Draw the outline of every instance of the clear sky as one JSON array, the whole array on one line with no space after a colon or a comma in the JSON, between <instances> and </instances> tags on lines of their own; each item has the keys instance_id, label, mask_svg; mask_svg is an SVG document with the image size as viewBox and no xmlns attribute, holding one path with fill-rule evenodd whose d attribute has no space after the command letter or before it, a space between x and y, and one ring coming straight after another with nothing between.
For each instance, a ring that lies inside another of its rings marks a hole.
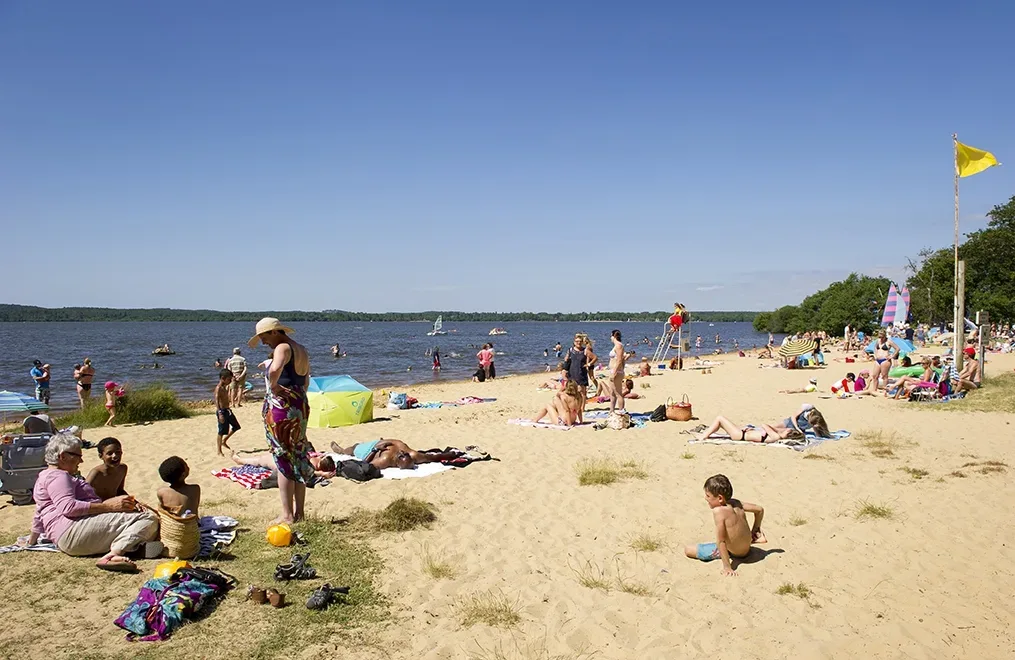
<instances>
[{"instance_id":1,"label":"clear sky","mask_svg":"<svg viewBox=\"0 0 1015 660\"><path fill-rule=\"evenodd\" d=\"M953 241L951 133L1012 163L962 181L962 230L984 227L983 213L1015 194L1014 2L590 2L44 2L0 0L0 221L5 266L0 301L21 304L251 309L578 311L664 309L677 299L696 309L764 309L793 302L853 270L901 278L906 255Z\"/></svg>"}]
</instances>

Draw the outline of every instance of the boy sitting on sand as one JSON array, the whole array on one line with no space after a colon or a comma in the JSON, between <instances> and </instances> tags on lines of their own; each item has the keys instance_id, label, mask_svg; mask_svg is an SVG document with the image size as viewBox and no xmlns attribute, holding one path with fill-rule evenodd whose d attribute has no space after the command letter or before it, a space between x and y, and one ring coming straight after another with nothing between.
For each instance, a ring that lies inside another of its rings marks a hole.
<instances>
[{"instance_id":1,"label":"boy sitting on sand","mask_svg":"<svg viewBox=\"0 0 1015 660\"><path fill-rule=\"evenodd\" d=\"M157 495L160 506L166 510L181 516L189 513L197 516L201 497L200 485L188 484L184 481L189 475L189 467L183 459L177 456L172 456L163 461L159 468L159 477L169 485L158 490Z\"/></svg>"},{"instance_id":2,"label":"boy sitting on sand","mask_svg":"<svg viewBox=\"0 0 1015 660\"><path fill-rule=\"evenodd\" d=\"M118 439L111 437L106 437L97 443L97 451L103 463L91 470L85 479L92 487L97 495L104 501L120 495L127 495L124 487L128 466L121 463L122 457L122 446Z\"/></svg>"},{"instance_id":3,"label":"boy sitting on sand","mask_svg":"<svg viewBox=\"0 0 1015 660\"><path fill-rule=\"evenodd\" d=\"M731 565L730 557L744 558L749 554L752 543L763 543L768 542L760 527L765 512L762 506L733 499L733 488L726 475L718 474L707 479L704 485L705 499L712 510L716 529L716 542L685 546L685 556L708 562L718 558L722 560L722 574L728 576L737 575ZM746 511L754 514L754 522L752 528L747 525Z\"/></svg>"},{"instance_id":4,"label":"boy sitting on sand","mask_svg":"<svg viewBox=\"0 0 1015 660\"><path fill-rule=\"evenodd\" d=\"M238 422L230 407L231 403L231 386L233 379L233 373L228 369L221 369L220 374L220 379L214 390L214 397L216 406L217 428L217 452L219 456L224 456L223 447L229 448L227 441L240 427Z\"/></svg>"}]
</instances>

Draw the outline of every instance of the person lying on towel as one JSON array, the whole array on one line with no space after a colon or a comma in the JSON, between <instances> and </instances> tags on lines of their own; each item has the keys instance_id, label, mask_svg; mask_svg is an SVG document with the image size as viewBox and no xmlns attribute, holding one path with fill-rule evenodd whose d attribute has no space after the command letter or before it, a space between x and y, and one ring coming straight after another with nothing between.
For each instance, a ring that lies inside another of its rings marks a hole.
<instances>
[{"instance_id":1,"label":"person lying on towel","mask_svg":"<svg viewBox=\"0 0 1015 660\"><path fill-rule=\"evenodd\" d=\"M308 458L314 469L315 476L319 478L328 479L335 477L336 473L336 466L332 457L315 455L311 454ZM234 451L231 456L232 460L238 465L251 465L263 467L273 471L277 470L273 457L268 453L242 457Z\"/></svg>"},{"instance_id":2,"label":"person lying on towel","mask_svg":"<svg viewBox=\"0 0 1015 660\"><path fill-rule=\"evenodd\" d=\"M419 464L455 459L459 455L451 453L423 453L413 449L401 440L393 439L379 439L357 443L345 449L334 442L329 445L334 453L351 455L359 460L368 462L379 469L394 467L402 469L414 469Z\"/></svg>"}]
</instances>

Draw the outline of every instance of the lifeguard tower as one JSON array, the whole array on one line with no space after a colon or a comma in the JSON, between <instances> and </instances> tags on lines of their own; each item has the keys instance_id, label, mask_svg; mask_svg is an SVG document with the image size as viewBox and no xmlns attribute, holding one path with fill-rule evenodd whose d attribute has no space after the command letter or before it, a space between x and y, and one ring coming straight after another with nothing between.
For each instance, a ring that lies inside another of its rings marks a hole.
<instances>
[{"instance_id":1,"label":"lifeguard tower","mask_svg":"<svg viewBox=\"0 0 1015 660\"><path fill-rule=\"evenodd\" d=\"M662 336L652 359L655 362L664 361L671 349L675 348L677 352L677 362L679 366L682 362L683 345L682 326L690 320L689 314L684 306L679 303L674 303L674 311L664 326ZM671 344L674 338L678 341L675 347Z\"/></svg>"}]
</instances>

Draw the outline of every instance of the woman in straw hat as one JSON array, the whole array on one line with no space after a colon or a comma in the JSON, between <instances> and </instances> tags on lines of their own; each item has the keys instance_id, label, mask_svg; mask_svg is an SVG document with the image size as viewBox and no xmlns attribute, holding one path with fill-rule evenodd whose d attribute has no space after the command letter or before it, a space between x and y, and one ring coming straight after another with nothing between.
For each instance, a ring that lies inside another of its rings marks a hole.
<instances>
[{"instance_id":1,"label":"woman in straw hat","mask_svg":"<svg viewBox=\"0 0 1015 660\"><path fill-rule=\"evenodd\" d=\"M282 514L276 522L294 522L303 518L306 486L314 478L314 469L309 460L308 452L311 448L306 435L309 407L306 393L310 370L309 355L305 348L287 336L294 331L275 318L265 317L256 324L255 335L247 343L252 349L261 343L272 348L273 354L266 373L267 386L263 409L266 436L278 471L279 488L282 502Z\"/></svg>"}]
</instances>

